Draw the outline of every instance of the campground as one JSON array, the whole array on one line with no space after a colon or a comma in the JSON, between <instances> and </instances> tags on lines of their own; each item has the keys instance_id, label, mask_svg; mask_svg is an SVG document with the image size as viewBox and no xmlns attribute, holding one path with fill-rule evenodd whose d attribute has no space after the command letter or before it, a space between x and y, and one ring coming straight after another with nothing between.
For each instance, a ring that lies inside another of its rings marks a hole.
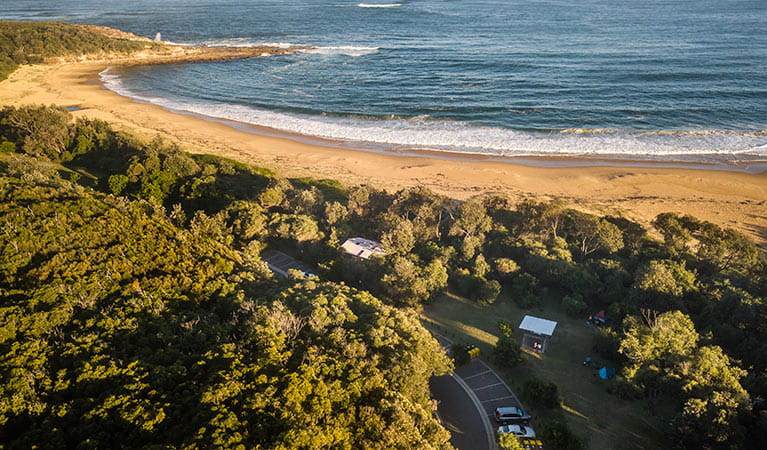
<instances>
[{"instance_id":1,"label":"campground","mask_svg":"<svg viewBox=\"0 0 767 450\"><path fill-rule=\"evenodd\" d=\"M582 317L574 318L566 315L559 300L559 296L552 293L543 298L540 307L529 310L521 309L503 292L496 302L488 306L481 306L469 300L450 294L444 294L423 309L422 316L427 327L450 338L457 343L477 345L481 350L482 358L499 373L514 392L520 395L526 382L536 377L557 384L562 401L562 414L573 431L582 438L588 449L621 449L662 448L667 443L660 439L663 429L659 419L646 413L648 409L642 400L625 400L607 391L615 380L605 381L597 377L597 369L602 366L599 356L592 353L594 330L592 325L587 325L588 312ZM516 329L526 313L558 322L552 342L544 355L526 350L527 361L510 370L505 370L493 363L492 350L500 334L497 324L502 319L510 321ZM526 405L533 415L533 427L548 415L554 415L560 412L540 410ZM594 362L591 367L584 366L583 360L590 356Z\"/></svg>"}]
</instances>

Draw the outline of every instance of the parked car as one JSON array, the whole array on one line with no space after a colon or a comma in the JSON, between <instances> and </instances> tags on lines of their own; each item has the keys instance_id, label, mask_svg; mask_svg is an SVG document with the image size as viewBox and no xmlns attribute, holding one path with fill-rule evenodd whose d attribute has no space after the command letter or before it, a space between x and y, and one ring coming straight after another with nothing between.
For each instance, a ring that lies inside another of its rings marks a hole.
<instances>
[{"instance_id":1,"label":"parked car","mask_svg":"<svg viewBox=\"0 0 767 450\"><path fill-rule=\"evenodd\" d=\"M515 436L523 438L535 438L536 436L535 432L533 428L529 426L519 425L511 424L513 425L505 425L498 428L498 434L507 434L509 433Z\"/></svg>"},{"instance_id":2,"label":"parked car","mask_svg":"<svg viewBox=\"0 0 767 450\"><path fill-rule=\"evenodd\" d=\"M501 407L495 409L495 418L497 423L501 425L518 424L527 424L531 420L531 416L521 408L515 407Z\"/></svg>"}]
</instances>

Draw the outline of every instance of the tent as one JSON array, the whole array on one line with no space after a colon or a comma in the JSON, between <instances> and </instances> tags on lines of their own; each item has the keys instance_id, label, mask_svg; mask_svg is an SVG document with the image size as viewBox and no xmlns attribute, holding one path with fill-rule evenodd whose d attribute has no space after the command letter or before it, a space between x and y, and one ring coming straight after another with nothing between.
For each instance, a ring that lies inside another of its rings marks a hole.
<instances>
[{"instance_id":1,"label":"tent","mask_svg":"<svg viewBox=\"0 0 767 450\"><path fill-rule=\"evenodd\" d=\"M598 372L600 378L606 380L610 379L614 377L617 371L613 368L607 367L602 367Z\"/></svg>"},{"instance_id":2,"label":"tent","mask_svg":"<svg viewBox=\"0 0 767 450\"><path fill-rule=\"evenodd\" d=\"M597 314L593 316L594 321L604 324L606 321L606 314L604 310L600 310Z\"/></svg>"}]
</instances>

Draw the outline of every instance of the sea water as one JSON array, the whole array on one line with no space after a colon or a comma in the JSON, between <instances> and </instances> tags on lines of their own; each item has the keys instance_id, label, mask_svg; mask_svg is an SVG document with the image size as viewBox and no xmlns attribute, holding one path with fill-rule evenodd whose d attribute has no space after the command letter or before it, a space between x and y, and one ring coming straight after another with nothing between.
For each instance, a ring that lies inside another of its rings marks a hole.
<instances>
[{"instance_id":1,"label":"sea water","mask_svg":"<svg viewBox=\"0 0 767 450\"><path fill-rule=\"evenodd\" d=\"M180 44L234 46L270 45L278 47L313 46L296 54L233 61L146 66L108 70L102 75L107 87L127 96L178 110L338 141L342 145L403 151L424 149L498 156L569 156L709 162L760 160L767 157L767 5L765 0L411 0L196 0L134 1L74 0L2 0L0 17L21 20L57 20L104 25Z\"/></svg>"}]
</instances>

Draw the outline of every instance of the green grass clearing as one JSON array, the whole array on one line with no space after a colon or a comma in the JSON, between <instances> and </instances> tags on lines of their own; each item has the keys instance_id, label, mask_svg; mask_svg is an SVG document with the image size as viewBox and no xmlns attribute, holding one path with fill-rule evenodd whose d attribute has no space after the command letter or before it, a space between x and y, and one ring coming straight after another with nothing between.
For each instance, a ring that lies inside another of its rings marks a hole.
<instances>
[{"instance_id":1,"label":"green grass clearing","mask_svg":"<svg viewBox=\"0 0 767 450\"><path fill-rule=\"evenodd\" d=\"M597 370L584 367L582 363L585 357L590 356L598 362L600 358L591 353L594 330L581 319L567 317L560 305L559 296L549 295L542 303L542 307L524 311L503 294L493 305L482 307L470 301L447 293L423 309L424 321L428 327L458 342L475 344L480 348L485 360L500 374L519 397L526 381L533 377L553 382L558 386L563 402L563 412L572 430L584 439L588 449L634 449L667 447L658 417L649 417L642 401L627 401L607 392L607 382L594 376ZM496 323L502 319L510 320L516 328L526 313L558 322L553 341L544 355L528 353L528 361L512 370L502 370L492 364L492 349L500 334ZM539 417L547 412L532 409L533 416Z\"/></svg>"}]
</instances>

